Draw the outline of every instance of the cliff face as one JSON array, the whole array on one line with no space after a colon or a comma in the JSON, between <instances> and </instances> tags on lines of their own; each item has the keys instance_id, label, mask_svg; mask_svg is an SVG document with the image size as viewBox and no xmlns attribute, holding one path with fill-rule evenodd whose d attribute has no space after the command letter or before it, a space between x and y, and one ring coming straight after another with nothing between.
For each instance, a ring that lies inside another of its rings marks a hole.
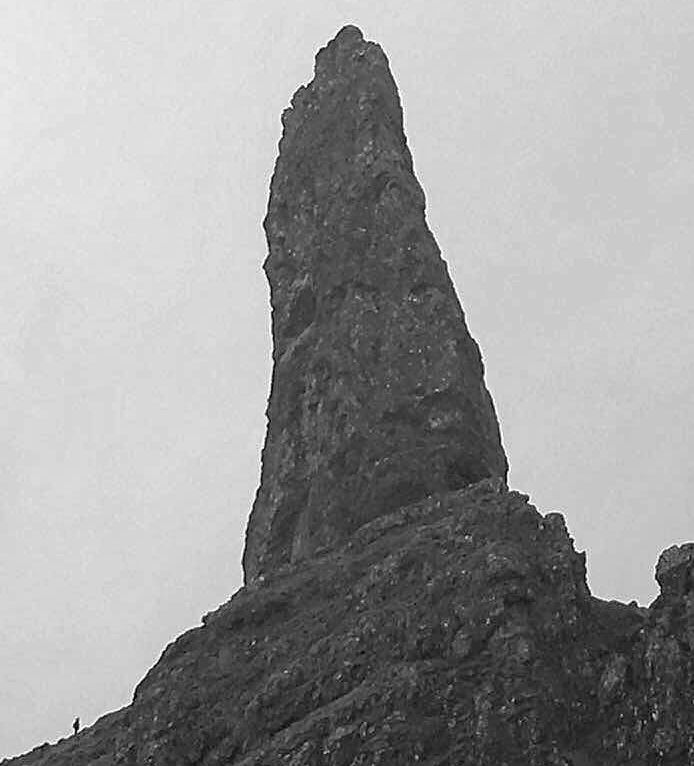
<instances>
[{"instance_id":1,"label":"cliff face","mask_svg":"<svg viewBox=\"0 0 694 766\"><path fill-rule=\"evenodd\" d=\"M423 213L423 196L412 172L397 94L382 51L349 26L318 56L314 83L298 92L285 123L266 222L270 252L266 264L273 305L274 370L261 484L251 517L244 560L247 583L229 601L171 644L136 689L132 704L70 738L7 762L19 766L221 766L361 766L421 763L430 766L683 766L694 763L694 544L675 546L662 553L655 573L662 593L648 609L595 599L586 587L584 555L575 551L561 514L541 515L523 495L505 488L506 463L480 360Z\"/></svg>"},{"instance_id":2,"label":"cliff face","mask_svg":"<svg viewBox=\"0 0 694 766\"><path fill-rule=\"evenodd\" d=\"M356 27L347 27L317 57L313 82L297 91L283 117L284 131L272 182L265 228L270 252L264 266L271 289L274 367L260 485L248 526L244 562L246 582L345 539L357 527L375 517L436 492L457 489L488 476L506 477L507 465L492 401L485 387L480 351L466 329L463 313L425 217L424 194L415 177L403 130L402 110L385 55L378 45L365 41Z\"/></svg>"}]
</instances>

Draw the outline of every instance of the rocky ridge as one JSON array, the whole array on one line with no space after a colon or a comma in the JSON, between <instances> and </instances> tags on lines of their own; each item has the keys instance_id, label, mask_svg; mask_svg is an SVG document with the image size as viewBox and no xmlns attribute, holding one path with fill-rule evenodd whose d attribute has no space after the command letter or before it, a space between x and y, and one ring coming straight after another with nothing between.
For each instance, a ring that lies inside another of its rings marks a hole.
<instances>
[{"instance_id":1,"label":"rocky ridge","mask_svg":"<svg viewBox=\"0 0 694 766\"><path fill-rule=\"evenodd\" d=\"M246 584L225 604L171 644L135 690L133 703L75 736L3 763L19 766L145 765L332 766L419 763L431 766L684 766L694 763L694 544L671 547L661 555L655 573L662 593L648 609L595 599L586 585L584 554L576 552L561 514L540 514L526 496L505 487L506 463L479 355L424 219L424 204L404 139L399 99L382 50L348 26L317 57L315 81L295 95L285 126L265 224L270 252L266 265L272 293L274 366L261 484L249 526L245 556Z\"/></svg>"},{"instance_id":2,"label":"rocky ridge","mask_svg":"<svg viewBox=\"0 0 694 766\"><path fill-rule=\"evenodd\" d=\"M228 603L203 618L203 624L175 640L137 687L132 704L75 736L8 762L16 766L144 765L331 766L418 763L434 766L594 766L662 764L684 766L693 762L692 647L694 620L694 545L674 547L662 554L657 571L663 594L647 609L594 599L585 584L584 555L576 553L560 514L541 515L523 495L484 481L465 489L432 497L365 524L342 548L290 566L266 581L242 588Z\"/></svg>"}]
</instances>

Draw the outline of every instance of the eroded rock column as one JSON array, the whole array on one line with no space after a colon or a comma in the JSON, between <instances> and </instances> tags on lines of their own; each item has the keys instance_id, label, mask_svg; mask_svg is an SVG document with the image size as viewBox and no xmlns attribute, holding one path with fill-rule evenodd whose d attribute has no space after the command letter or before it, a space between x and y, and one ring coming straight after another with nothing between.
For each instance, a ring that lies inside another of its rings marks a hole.
<instances>
[{"instance_id":1,"label":"eroded rock column","mask_svg":"<svg viewBox=\"0 0 694 766\"><path fill-rule=\"evenodd\" d=\"M488 476L506 476L507 464L492 401L484 383L480 351L466 328L464 316L436 242L426 224L424 194L415 176L403 129L402 109L386 56L378 45L364 40L358 28L349 25L317 55L313 82L297 91L282 118L284 128L272 182L265 228L270 253L264 265L271 291L274 363L261 480L249 522L243 562L247 582L288 562L311 555L315 548L337 544L364 522L437 491L456 489Z\"/></svg>"}]
</instances>

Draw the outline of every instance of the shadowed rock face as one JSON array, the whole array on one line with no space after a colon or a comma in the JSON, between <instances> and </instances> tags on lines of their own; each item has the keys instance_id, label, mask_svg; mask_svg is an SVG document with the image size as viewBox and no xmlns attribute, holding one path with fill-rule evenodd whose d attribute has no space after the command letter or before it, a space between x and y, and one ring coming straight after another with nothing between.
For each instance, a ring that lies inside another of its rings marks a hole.
<instances>
[{"instance_id":1,"label":"shadowed rock face","mask_svg":"<svg viewBox=\"0 0 694 766\"><path fill-rule=\"evenodd\" d=\"M483 380L483 367L478 347L469 334L446 267L426 222L424 194L414 174L404 134L400 100L383 51L350 25L317 54L314 81L298 90L283 117L284 131L273 178L265 227L269 249L265 267L271 290L274 365L261 482L249 522L243 563L247 581L340 541L364 522L435 492L457 489L486 477L506 477L507 465L493 404Z\"/></svg>"}]
</instances>

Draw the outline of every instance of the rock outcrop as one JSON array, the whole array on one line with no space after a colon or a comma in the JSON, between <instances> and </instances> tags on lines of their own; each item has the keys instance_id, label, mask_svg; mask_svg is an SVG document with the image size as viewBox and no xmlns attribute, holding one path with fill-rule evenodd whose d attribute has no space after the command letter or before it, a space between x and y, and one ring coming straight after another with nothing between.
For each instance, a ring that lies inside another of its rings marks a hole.
<instances>
[{"instance_id":1,"label":"rock outcrop","mask_svg":"<svg viewBox=\"0 0 694 766\"><path fill-rule=\"evenodd\" d=\"M341 541L366 521L437 492L458 489L488 476L507 477L507 463L491 398L485 387L479 349L466 328L463 313L435 241L426 224L424 194L415 177L405 137L399 96L382 49L349 25L316 57L314 81L298 90L283 117L284 131L272 182L265 228L270 253L264 265L271 289L274 364L261 480L248 527L243 563L246 582Z\"/></svg>"},{"instance_id":2,"label":"rock outcrop","mask_svg":"<svg viewBox=\"0 0 694 766\"><path fill-rule=\"evenodd\" d=\"M349 26L319 55L314 83L295 97L295 110L287 116L267 220L275 361L262 480L250 525L245 559L247 582L229 601L171 644L136 689L132 703L72 737L3 763L21 766L377 766L692 766L694 759L694 543L671 547L662 554L655 572L662 593L648 609L593 598L586 584L585 555L576 552L560 513L540 514L525 495L505 488L506 463L491 402L483 384L481 361L423 216L423 201L405 145L397 96L382 51ZM361 151L370 135L370 162Z\"/></svg>"},{"instance_id":3,"label":"rock outcrop","mask_svg":"<svg viewBox=\"0 0 694 766\"><path fill-rule=\"evenodd\" d=\"M692 706L694 619L694 559L690 546L668 550L657 566L663 592L650 610L594 599L586 588L584 556L575 552L560 514L540 515L524 495L484 481L465 489L433 496L363 525L342 548L284 568L280 574L239 590L232 599L170 645L136 689L133 704L54 746L42 746L6 766L350 766L420 764L431 766L687 766L694 763L694 713Z\"/></svg>"}]
</instances>

